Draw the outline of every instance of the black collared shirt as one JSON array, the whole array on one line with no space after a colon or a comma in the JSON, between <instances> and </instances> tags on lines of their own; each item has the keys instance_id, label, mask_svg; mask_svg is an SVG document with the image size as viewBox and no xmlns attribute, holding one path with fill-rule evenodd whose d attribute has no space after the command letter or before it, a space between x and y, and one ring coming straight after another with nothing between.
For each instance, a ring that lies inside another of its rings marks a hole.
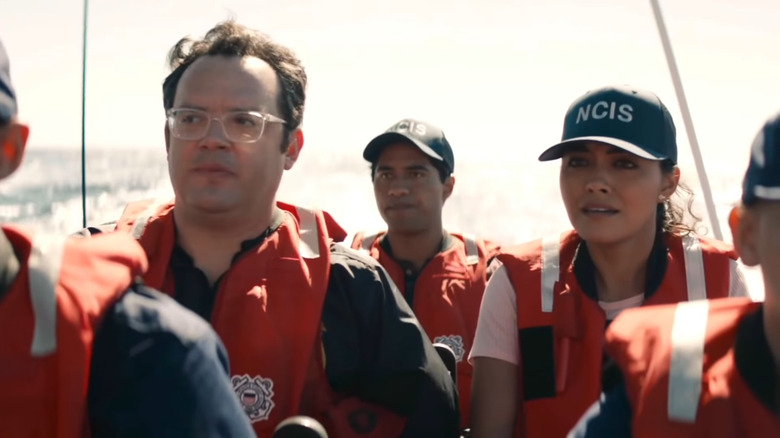
<instances>
[{"instance_id":1,"label":"black collared shirt","mask_svg":"<svg viewBox=\"0 0 780 438\"><path fill-rule=\"evenodd\" d=\"M404 296L408 304L412 307L413 303L416 283L420 274L428 263L438 254L447 250L454 244L454 239L449 233L444 232L439 251L426 260L420 270L417 270L413 263L405 260L398 259L394 256L387 234L383 235L380 239L380 247L402 268L404 275Z\"/></svg>"},{"instance_id":2,"label":"black collared shirt","mask_svg":"<svg viewBox=\"0 0 780 438\"><path fill-rule=\"evenodd\" d=\"M174 246L170 261L170 266L174 276L175 290L175 297L177 301L206 320L210 320L212 315L217 293L224 274L211 286L207 277L200 269L195 266L192 258L178 243ZM284 213L278 207L273 214L270 226L257 237L243 241L240 246L240 250L232 257L231 264L235 263L242 255L251 249L257 247L270 235L280 227L284 219Z\"/></svg>"}]
</instances>

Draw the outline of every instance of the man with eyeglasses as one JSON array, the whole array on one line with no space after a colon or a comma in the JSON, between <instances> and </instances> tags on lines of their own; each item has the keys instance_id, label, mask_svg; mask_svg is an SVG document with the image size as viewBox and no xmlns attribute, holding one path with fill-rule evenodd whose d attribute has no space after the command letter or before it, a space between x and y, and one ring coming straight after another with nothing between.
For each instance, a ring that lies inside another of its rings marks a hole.
<instances>
[{"instance_id":1,"label":"man with eyeglasses","mask_svg":"<svg viewBox=\"0 0 780 438\"><path fill-rule=\"evenodd\" d=\"M145 286L137 279L147 267L147 259L137 241L119 233L105 234L88 240L33 233L19 226L4 223L0 228L0 437L116 438L135 437L250 437L253 431L232 391L225 349L211 327L202 319L167 296ZM16 93L12 85L9 60L0 41L0 180L11 176L21 164L30 128L18 119Z\"/></svg>"},{"instance_id":2,"label":"man with eyeglasses","mask_svg":"<svg viewBox=\"0 0 780 438\"><path fill-rule=\"evenodd\" d=\"M448 437L458 435L457 393L447 371L412 312L384 270L373 260L337 243L347 234L327 213L300 208L275 201L283 172L293 167L304 143L301 129L307 77L303 67L293 52L259 33L230 21L213 27L202 40L182 39L170 52L171 73L163 84L166 147L175 202L129 204L115 228L132 233L146 250L151 265L144 281L166 292L211 322L229 350L233 387L258 436L269 437L278 422L297 414L312 416L323 424L332 437Z\"/></svg>"}]
</instances>

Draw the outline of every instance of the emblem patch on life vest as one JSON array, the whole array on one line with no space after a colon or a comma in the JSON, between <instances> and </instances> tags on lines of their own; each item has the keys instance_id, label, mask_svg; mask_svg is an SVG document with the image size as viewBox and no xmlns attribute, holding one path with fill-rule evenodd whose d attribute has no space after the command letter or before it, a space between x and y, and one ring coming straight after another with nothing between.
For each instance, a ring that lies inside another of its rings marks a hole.
<instances>
[{"instance_id":1,"label":"emblem patch on life vest","mask_svg":"<svg viewBox=\"0 0 780 438\"><path fill-rule=\"evenodd\" d=\"M252 423L267 420L275 404L272 400L273 394L273 381L259 376L253 378L248 375L237 375L231 377L231 382L234 390L237 395L244 410Z\"/></svg>"},{"instance_id":2,"label":"emblem patch on life vest","mask_svg":"<svg viewBox=\"0 0 780 438\"><path fill-rule=\"evenodd\" d=\"M448 335L446 336L439 336L434 339L432 343L441 343L446 345L452 349L456 357L457 362L461 362L465 352L463 341L461 335Z\"/></svg>"}]
</instances>

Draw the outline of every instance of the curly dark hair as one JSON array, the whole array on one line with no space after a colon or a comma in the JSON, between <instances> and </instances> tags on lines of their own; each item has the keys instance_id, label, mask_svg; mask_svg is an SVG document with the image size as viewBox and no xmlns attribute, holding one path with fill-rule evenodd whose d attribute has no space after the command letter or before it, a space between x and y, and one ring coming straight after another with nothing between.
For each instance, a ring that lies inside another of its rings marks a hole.
<instances>
[{"instance_id":1,"label":"curly dark hair","mask_svg":"<svg viewBox=\"0 0 780 438\"><path fill-rule=\"evenodd\" d=\"M281 91L278 100L282 118L287 122L284 126L288 135L302 125L307 83L307 75L301 62L292 50L274 41L267 35L237 23L231 19L219 23L207 32L202 39L194 39L190 37L184 37L172 47L168 55L168 63L172 71L163 81L163 102L165 111L172 108L179 82L185 70L198 59L205 56L257 57L270 65L276 73L281 86Z\"/></svg>"},{"instance_id":2,"label":"curly dark hair","mask_svg":"<svg viewBox=\"0 0 780 438\"><path fill-rule=\"evenodd\" d=\"M679 183L677 189L673 195L679 198L683 198L682 201L674 201L671 197L666 199L664 203L659 203L656 211L657 225L659 232L663 232L680 235L688 235L696 232L695 224L701 221L701 218L694 214L692 209L693 203L693 191L685 184ZM676 166L671 160L663 160L661 163L661 170L666 174L673 172ZM693 221L693 224L686 224L685 219L686 211Z\"/></svg>"}]
</instances>

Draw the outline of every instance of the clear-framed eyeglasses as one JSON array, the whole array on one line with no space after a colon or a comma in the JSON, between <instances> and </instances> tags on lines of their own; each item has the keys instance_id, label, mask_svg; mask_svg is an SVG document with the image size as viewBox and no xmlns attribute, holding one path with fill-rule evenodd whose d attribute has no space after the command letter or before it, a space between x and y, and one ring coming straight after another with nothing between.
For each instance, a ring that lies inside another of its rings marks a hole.
<instances>
[{"instance_id":1,"label":"clear-framed eyeglasses","mask_svg":"<svg viewBox=\"0 0 780 438\"><path fill-rule=\"evenodd\" d=\"M216 120L221 124L227 139L233 142L243 143L256 141L262 137L266 123L286 123L286 121L274 115L253 111L232 111L216 116L202 110L185 108L173 108L166 111L168 126L173 136L183 140L202 140L209 132L212 121Z\"/></svg>"}]
</instances>

